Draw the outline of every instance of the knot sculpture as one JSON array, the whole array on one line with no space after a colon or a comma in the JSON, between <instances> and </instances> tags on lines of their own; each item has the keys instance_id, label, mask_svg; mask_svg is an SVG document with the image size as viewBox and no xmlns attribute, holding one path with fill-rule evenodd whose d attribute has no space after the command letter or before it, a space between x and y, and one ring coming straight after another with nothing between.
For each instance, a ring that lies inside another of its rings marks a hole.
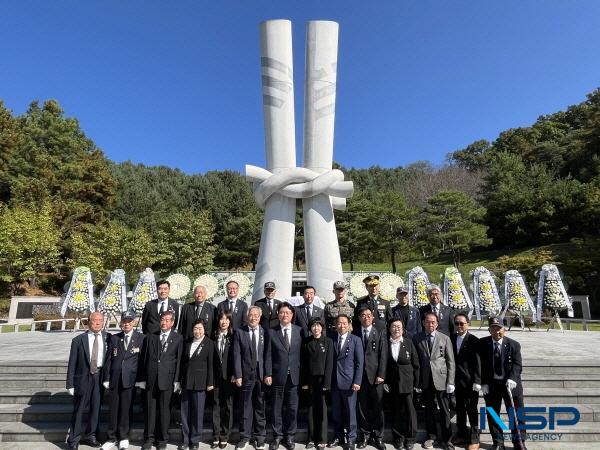
<instances>
[{"instance_id":1,"label":"knot sculpture","mask_svg":"<svg viewBox=\"0 0 600 450\"><path fill-rule=\"evenodd\" d=\"M353 182L345 181L343 172L337 169L328 170L322 173L307 168L299 167L280 169L276 174L265 169L250 165L246 165L246 178L255 183L254 197L259 207L263 210L267 201L273 194L278 193L289 198L302 199L316 196L320 194L325 194L331 197L331 202L334 209L343 210L346 205L346 199L353 194Z\"/></svg>"},{"instance_id":2,"label":"knot sculpture","mask_svg":"<svg viewBox=\"0 0 600 450\"><path fill-rule=\"evenodd\" d=\"M333 210L345 208L347 198L353 194L353 183L345 180L341 170L332 169L337 62L338 23L326 21L308 22L306 50L304 124L304 167L296 167L291 21L274 20L261 23L261 61L263 104L267 169L246 165L246 178L254 184L254 197L259 207L265 211L252 300L260 299L265 281L275 281L283 296L291 295L292 273L294 254L296 199L302 199L304 228L307 283L315 287L319 296L326 300L332 298L332 284L343 277Z\"/></svg>"}]
</instances>

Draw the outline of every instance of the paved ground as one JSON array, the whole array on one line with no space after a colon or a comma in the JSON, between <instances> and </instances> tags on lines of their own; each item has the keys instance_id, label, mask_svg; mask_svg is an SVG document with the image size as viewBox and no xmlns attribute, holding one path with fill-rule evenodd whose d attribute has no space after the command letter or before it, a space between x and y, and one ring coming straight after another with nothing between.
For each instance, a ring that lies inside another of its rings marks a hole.
<instances>
[{"instance_id":1,"label":"paved ground","mask_svg":"<svg viewBox=\"0 0 600 450\"><path fill-rule=\"evenodd\" d=\"M561 332L557 330L546 331L534 329L530 332L512 329L506 335L520 342L525 366L528 360L541 360L556 361L562 359L580 359L584 361L600 358L600 332L569 331ZM34 332L0 333L0 362L31 360L58 361L67 361L70 347L70 342L79 332ZM478 330L474 329L473 333L480 337L489 335L486 329Z\"/></svg>"}]
</instances>

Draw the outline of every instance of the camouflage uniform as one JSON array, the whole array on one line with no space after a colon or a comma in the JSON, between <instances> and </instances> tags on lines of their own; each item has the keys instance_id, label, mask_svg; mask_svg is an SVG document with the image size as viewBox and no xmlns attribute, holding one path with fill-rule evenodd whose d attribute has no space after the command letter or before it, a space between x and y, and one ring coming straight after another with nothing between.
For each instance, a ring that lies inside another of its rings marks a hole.
<instances>
[{"instance_id":1,"label":"camouflage uniform","mask_svg":"<svg viewBox=\"0 0 600 450\"><path fill-rule=\"evenodd\" d=\"M336 300L328 303L325 307L325 318L328 331L329 330L335 330L335 320L339 314L343 314L347 315L350 319L351 324L354 315L355 305L351 302L346 299L342 304Z\"/></svg>"}]
</instances>

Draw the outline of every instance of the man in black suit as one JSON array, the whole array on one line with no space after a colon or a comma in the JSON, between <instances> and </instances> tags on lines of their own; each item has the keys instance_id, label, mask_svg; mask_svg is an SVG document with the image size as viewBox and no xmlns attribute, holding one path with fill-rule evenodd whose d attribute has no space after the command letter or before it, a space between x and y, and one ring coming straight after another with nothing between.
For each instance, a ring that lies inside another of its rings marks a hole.
<instances>
[{"instance_id":1,"label":"man in black suit","mask_svg":"<svg viewBox=\"0 0 600 450\"><path fill-rule=\"evenodd\" d=\"M184 305L181 310L179 329L179 333L183 336L185 340L192 339L193 335L192 326L195 320L202 319L205 324L205 334L208 336L212 336L213 327L216 319L216 307L206 300L207 296L207 290L205 286L199 285L194 288L194 295L195 301Z\"/></svg>"},{"instance_id":2,"label":"man in black suit","mask_svg":"<svg viewBox=\"0 0 600 450\"><path fill-rule=\"evenodd\" d=\"M253 306L248 309L247 320L248 325L243 325L234 332L233 359L233 372L236 385L241 388L240 397L241 408L240 431L240 440L236 446L236 450L244 450L252 437L256 441L255 448L261 450L265 450L266 429L264 395L265 385L263 381L266 373L271 373L269 353L269 334L259 324L262 311L259 307Z\"/></svg>"},{"instance_id":3,"label":"man in black suit","mask_svg":"<svg viewBox=\"0 0 600 450\"><path fill-rule=\"evenodd\" d=\"M468 316L462 312L455 315L454 322L456 333L451 338L454 354L456 372L455 377L455 386L456 408L458 433L456 437L455 444L479 444L478 403L479 393L481 389L481 367L479 355L479 339L468 331L470 322ZM465 424L468 417L470 427Z\"/></svg>"},{"instance_id":4,"label":"man in black suit","mask_svg":"<svg viewBox=\"0 0 600 450\"><path fill-rule=\"evenodd\" d=\"M392 317L390 302L381 298L379 295L379 276L375 275L369 275L362 280L368 292L368 295L358 299L356 304L355 313L353 319L353 328L356 329L360 326L360 322L358 318L358 312L364 305L372 311L374 319L373 325L381 332L385 332L387 327L387 323Z\"/></svg>"},{"instance_id":5,"label":"man in black suit","mask_svg":"<svg viewBox=\"0 0 600 450\"><path fill-rule=\"evenodd\" d=\"M319 318L324 319L324 310L321 308L313 304L316 291L313 286L306 286L303 294L304 304L295 307L295 324L301 328L302 337L305 338L311 336L310 325L309 327L310 321L314 318Z\"/></svg>"},{"instance_id":6,"label":"man in black suit","mask_svg":"<svg viewBox=\"0 0 600 450\"><path fill-rule=\"evenodd\" d=\"M280 305L278 313L280 323L270 331L270 350L267 356L270 360L268 366L272 370L265 373L265 384L273 386L272 403L272 426L274 439L270 446L270 450L277 450L283 438L286 449L291 450L295 447L294 440L297 426L298 392L302 340L300 327L292 324L294 312L292 307L288 302L284 302Z\"/></svg>"},{"instance_id":7,"label":"man in black suit","mask_svg":"<svg viewBox=\"0 0 600 450\"><path fill-rule=\"evenodd\" d=\"M408 291L405 287L398 287L396 291L396 299L398 300L398 304L392 308L392 316L395 318L400 318L403 324L404 336L411 338L415 336L418 332L422 331L421 317L418 308L414 307L409 304Z\"/></svg>"},{"instance_id":8,"label":"man in black suit","mask_svg":"<svg viewBox=\"0 0 600 450\"><path fill-rule=\"evenodd\" d=\"M515 409L518 410L524 407L523 390L521 381L522 361L520 344L516 341L505 336L505 331L503 320L497 317L490 317L489 322L489 332L491 336L479 339L479 351L481 362L481 374L482 390L487 408L491 407L500 416L501 404L503 399L507 410L511 405L508 389L511 391ZM492 450L499 450L504 449L504 433L488 413L488 423L493 442ZM514 448L526 450L524 441L526 434L526 430L511 430L511 435ZM518 420L519 425L523 425L522 421ZM518 417L516 410L514 414Z\"/></svg>"},{"instance_id":9,"label":"man in black suit","mask_svg":"<svg viewBox=\"0 0 600 450\"><path fill-rule=\"evenodd\" d=\"M452 336L454 333L454 314L451 308L441 303L441 289L436 285L432 285L427 289L427 294L430 301L430 304L421 307L419 310L422 320L426 313L433 312L438 319L438 330L447 336Z\"/></svg>"},{"instance_id":10,"label":"man in black suit","mask_svg":"<svg viewBox=\"0 0 600 450\"><path fill-rule=\"evenodd\" d=\"M157 283L157 291L158 299L149 301L145 305L142 314L142 330L144 334L157 334L161 329L160 324L162 311L163 312L170 310L174 312L174 321L173 330L176 330L179 316L179 302L169 298L170 288L170 284L168 280L162 280Z\"/></svg>"},{"instance_id":11,"label":"man in black suit","mask_svg":"<svg viewBox=\"0 0 600 450\"><path fill-rule=\"evenodd\" d=\"M88 331L79 335L72 340L69 358L66 385L67 390L73 397L73 411L71 419L71 427L68 434L67 445L69 450L76 450L80 443L95 447L101 446L97 440L99 416L103 390L101 383L101 370L108 356L107 345L110 335L103 331L104 317L101 312L92 312L88 318ZM87 424L83 423L84 411L89 408ZM80 438L85 431L84 439Z\"/></svg>"},{"instance_id":12,"label":"man in black suit","mask_svg":"<svg viewBox=\"0 0 600 450\"><path fill-rule=\"evenodd\" d=\"M117 438L119 450L125 449L129 447L130 418L135 391L135 385L137 374L140 351L143 345L145 335L133 329L136 316L134 311L127 311L121 314L120 326L122 331L110 338L108 348L108 357L103 370L103 386L110 394L110 417L107 432L107 441L102 447L107 449L117 445Z\"/></svg>"},{"instance_id":13,"label":"man in black suit","mask_svg":"<svg viewBox=\"0 0 600 450\"><path fill-rule=\"evenodd\" d=\"M373 324L374 318L371 310L367 306L363 306L357 312L361 326L352 332L361 340L364 353L364 368L362 378L361 388L358 392L358 424L359 430L357 442L357 449L365 449L369 441L373 446L379 450L385 450L385 444L383 444L384 423L383 408L383 387L387 366L387 347L386 334L378 330Z\"/></svg>"},{"instance_id":14,"label":"man in black suit","mask_svg":"<svg viewBox=\"0 0 600 450\"><path fill-rule=\"evenodd\" d=\"M227 297L217 305L217 317L223 312L230 312L232 316L232 324L234 331L242 326L247 324L247 319L248 307L246 303L238 298L239 285L235 280L231 280L226 284Z\"/></svg>"},{"instance_id":15,"label":"man in black suit","mask_svg":"<svg viewBox=\"0 0 600 450\"><path fill-rule=\"evenodd\" d=\"M276 285L273 281L269 281L264 284L264 297L256 301L254 305L261 308L262 313L260 323L261 326L266 330L273 328L279 324L278 313L278 309L282 302L275 298L277 292L276 289Z\"/></svg>"},{"instance_id":16,"label":"man in black suit","mask_svg":"<svg viewBox=\"0 0 600 450\"><path fill-rule=\"evenodd\" d=\"M173 330L175 320L173 311L167 310L160 315L160 334L148 334L145 339L140 362L136 386L145 389L144 400L144 439L143 450L150 450L154 439L158 412L158 429L156 435L156 445L159 450L166 449L168 438L168 429L171 417L170 406L171 397L174 391L180 392L179 373L180 365L183 349L183 337Z\"/></svg>"}]
</instances>

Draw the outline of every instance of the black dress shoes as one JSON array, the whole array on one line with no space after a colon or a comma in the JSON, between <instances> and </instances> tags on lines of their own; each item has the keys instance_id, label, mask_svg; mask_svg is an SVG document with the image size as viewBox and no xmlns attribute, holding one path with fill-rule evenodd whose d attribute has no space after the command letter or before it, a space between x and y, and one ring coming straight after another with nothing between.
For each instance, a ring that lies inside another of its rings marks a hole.
<instances>
[{"instance_id":1,"label":"black dress shoes","mask_svg":"<svg viewBox=\"0 0 600 450\"><path fill-rule=\"evenodd\" d=\"M345 449L348 450L355 450L355 443L348 443L347 445L346 443Z\"/></svg>"},{"instance_id":2,"label":"black dress shoes","mask_svg":"<svg viewBox=\"0 0 600 450\"><path fill-rule=\"evenodd\" d=\"M287 450L294 450L295 448L295 444L293 440L289 439L287 439L286 441L285 439L284 446L285 446Z\"/></svg>"},{"instance_id":3,"label":"black dress shoes","mask_svg":"<svg viewBox=\"0 0 600 450\"><path fill-rule=\"evenodd\" d=\"M364 439L359 439L357 443L356 444L356 448L361 449L365 449L367 446L367 441Z\"/></svg>"},{"instance_id":4,"label":"black dress shoes","mask_svg":"<svg viewBox=\"0 0 600 450\"><path fill-rule=\"evenodd\" d=\"M312 441L308 441L305 446L305 449L311 449L315 447L315 443Z\"/></svg>"},{"instance_id":5,"label":"black dress shoes","mask_svg":"<svg viewBox=\"0 0 600 450\"><path fill-rule=\"evenodd\" d=\"M371 441L373 446L378 450L384 450L386 449L385 445L382 440L382 439L378 437L374 437Z\"/></svg>"},{"instance_id":6,"label":"black dress shoes","mask_svg":"<svg viewBox=\"0 0 600 450\"><path fill-rule=\"evenodd\" d=\"M228 442L226 441L220 441L218 445L219 448L222 449L226 448L228 444Z\"/></svg>"},{"instance_id":7,"label":"black dress shoes","mask_svg":"<svg viewBox=\"0 0 600 450\"><path fill-rule=\"evenodd\" d=\"M152 448L152 442L150 441L145 441L142 446L142 450L151 450Z\"/></svg>"},{"instance_id":8,"label":"black dress shoes","mask_svg":"<svg viewBox=\"0 0 600 450\"><path fill-rule=\"evenodd\" d=\"M276 438L270 443L269 448L269 450L277 450L279 447L281 443L281 438Z\"/></svg>"},{"instance_id":9,"label":"black dress shoes","mask_svg":"<svg viewBox=\"0 0 600 450\"><path fill-rule=\"evenodd\" d=\"M100 441L99 443L94 436L91 438L80 441L80 444L85 445L92 447L97 448L101 447Z\"/></svg>"}]
</instances>

